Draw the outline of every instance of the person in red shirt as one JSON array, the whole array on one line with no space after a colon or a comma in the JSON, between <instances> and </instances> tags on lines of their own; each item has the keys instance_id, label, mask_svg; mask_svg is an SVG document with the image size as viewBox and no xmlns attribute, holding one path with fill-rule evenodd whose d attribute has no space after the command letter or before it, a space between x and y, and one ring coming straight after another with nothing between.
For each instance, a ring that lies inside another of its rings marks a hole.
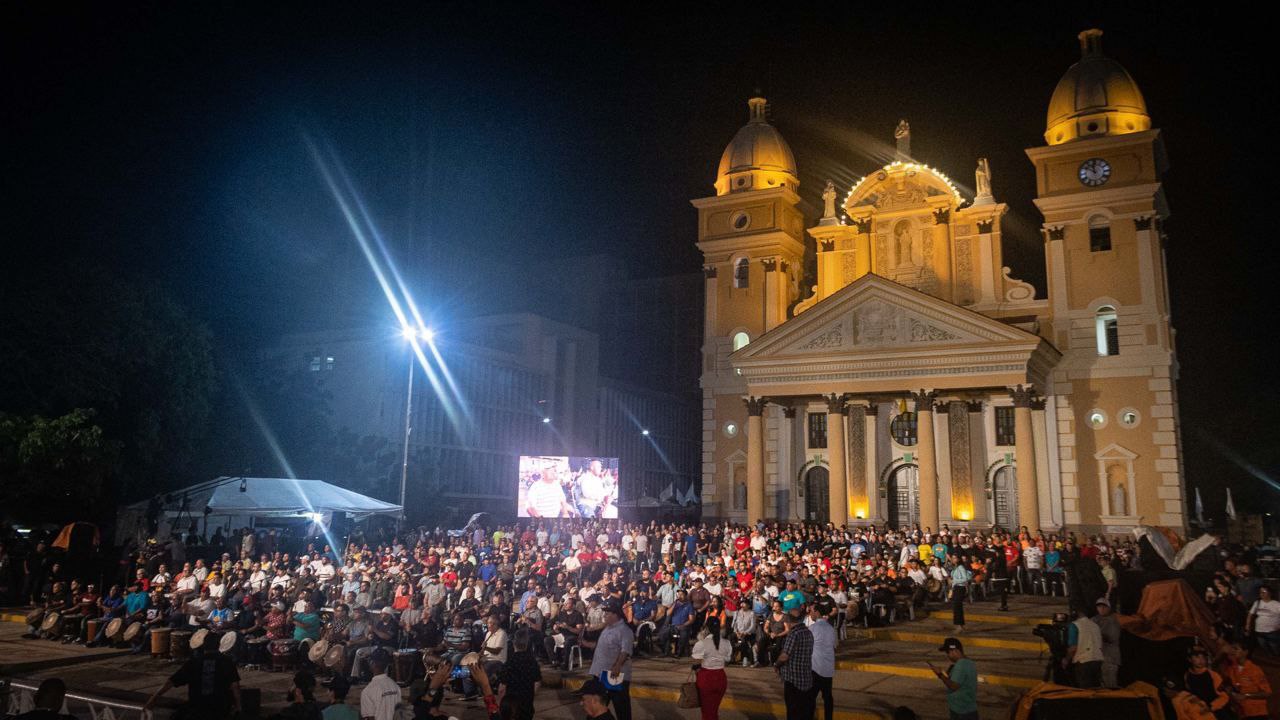
<instances>
[{"instance_id":1,"label":"person in red shirt","mask_svg":"<svg viewBox=\"0 0 1280 720\"><path fill-rule=\"evenodd\" d=\"M1248 651L1239 643L1234 642L1226 644L1225 653L1220 669L1228 685L1228 694L1231 700L1231 708L1241 720L1248 720L1268 718L1268 702L1272 689L1264 673L1259 666L1248 659Z\"/></svg>"},{"instance_id":2,"label":"person in red shirt","mask_svg":"<svg viewBox=\"0 0 1280 720\"><path fill-rule=\"evenodd\" d=\"M749 549L750 545L750 538L744 535L739 535L734 541L734 546L736 553L740 555Z\"/></svg>"},{"instance_id":3,"label":"person in red shirt","mask_svg":"<svg viewBox=\"0 0 1280 720\"><path fill-rule=\"evenodd\" d=\"M1021 549L1019 543L1011 539L1005 543L1004 552L1005 562L1008 580L1007 585L1011 588L1022 588L1021 567Z\"/></svg>"}]
</instances>

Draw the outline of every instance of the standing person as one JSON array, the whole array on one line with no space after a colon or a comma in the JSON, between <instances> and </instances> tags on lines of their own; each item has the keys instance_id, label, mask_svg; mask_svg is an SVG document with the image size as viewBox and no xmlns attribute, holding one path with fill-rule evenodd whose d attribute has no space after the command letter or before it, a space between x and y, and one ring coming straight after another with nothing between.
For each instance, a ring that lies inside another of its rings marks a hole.
<instances>
[{"instance_id":1,"label":"standing person","mask_svg":"<svg viewBox=\"0 0 1280 720\"><path fill-rule=\"evenodd\" d=\"M828 617L835 608L831 603L819 601L810 606L809 615L811 622L808 628L813 637L812 664L815 706L818 693L823 697L824 720L834 720L833 680L835 669L835 656L837 639L835 630L829 622Z\"/></svg>"},{"instance_id":2,"label":"standing person","mask_svg":"<svg viewBox=\"0 0 1280 720\"><path fill-rule=\"evenodd\" d=\"M1118 620L1112 612L1111 604L1106 597L1100 597L1095 604L1097 614L1090 620L1099 627L1101 636L1103 661L1101 678L1103 687L1110 688L1119 688L1118 672L1121 664L1121 653L1120 646L1121 628Z\"/></svg>"},{"instance_id":3,"label":"standing person","mask_svg":"<svg viewBox=\"0 0 1280 720\"><path fill-rule=\"evenodd\" d=\"M522 628L513 633L513 652L503 671L498 691L498 702L503 720L532 720L534 713L534 699L537 687L541 680L541 671L536 658L530 650L531 634L527 628Z\"/></svg>"},{"instance_id":4,"label":"standing person","mask_svg":"<svg viewBox=\"0 0 1280 720\"><path fill-rule=\"evenodd\" d=\"M812 668L813 636L809 629L804 625L801 608L795 608L789 616L792 628L788 633L774 666L783 681L784 699L788 720L812 720L815 709L813 690L813 673Z\"/></svg>"},{"instance_id":5,"label":"standing person","mask_svg":"<svg viewBox=\"0 0 1280 720\"><path fill-rule=\"evenodd\" d=\"M293 678L292 686L288 692L288 704L279 712L273 716L273 720L323 720L322 713L313 695L316 682L314 676L308 671L297 671Z\"/></svg>"},{"instance_id":6,"label":"standing person","mask_svg":"<svg viewBox=\"0 0 1280 720\"><path fill-rule=\"evenodd\" d=\"M1068 627L1068 652L1062 662L1064 668L1070 668L1073 686L1080 688L1099 688L1102 682L1102 668L1104 657L1102 650L1102 636L1099 626L1086 617L1077 617Z\"/></svg>"},{"instance_id":7,"label":"standing person","mask_svg":"<svg viewBox=\"0 0 1280 720\"><path fill-rule=\"evenodd\" d=\"M1263 585L1258 588L1258 598L1249 609L1245 624L1245 634L1252 634L1258 645L1268 653L1274 656L1280 656L1280 601L1275 600L1273 590L1269 586Z\"/></svg>"},{"instance_id":8,"label":"standing person","mask_svg":"<svg viewBox=\"0 0 1280 720\"><path fill-rule=\"evenodd\" d=\"M1236 716L1227 708L1230 698L1224 688L1225 684L1221 676L1210 668L1208 651L1202 647L1193 647L1188 652L1189 669L1184 673L1184 684L1187 692L1204 702L1217 720L1227 720Z\"/></svg>"},{"instance_id":9,"label":"standing person","mask_svg":"<svg viewBox=\"0 0 1280 720\"><path fill-rule=\"evenodd\" d=\"M713 617L707 621L704 634L695 645L692 651L692 657L696 662L693 666L697 674L696 679L699 695L702 720L718 720L718 710L727 689L727 676L723 668L733 655L732 642L721 638L721 628L719 620Z\"/></svg>"},{"instance_id":10,"label":"standing person","mask_svg":"<svg viewBox=\"0 0 1280 720\"><path fill-rule=\"evenodd\" d=\"M373 678L361 693L360 714L362 720L394 720L396 708L401 698L401 690L397 683L388 676L387 671L390 659L387 651L380 648L371 653L369 661L373 674Z\"/></svg>"},{"instance_id":11,"label":"standing person","mask_svg":"<svg viewBox=\"0 0 1280 720\"><path fill-rule=\"evenodd\" d=\"M934 672L947 688L947 703L950 720L978 720L977 691L977 673L975 663L964 655L963 646L957 638L952 637L945 639L940 649L952 663L946 672L933 668Z\"/></svg>"},{"instance_id":12,"label":"standing person","mask_svg":"<svg viewBox=\"0 0 1280 720\"><path fill-rule=\"evenodd\" d=\"M957 559L956 563L951 572L953 623L957 634L962 633L965 625L964 609L963 605L973 575L962 559Z\"/></svg>"},{"instance_id":13,"label":"standing person","mask_svg":"<svg viewBox=\"0 0 1280 720\"><path fill-rule=\"evenodd\" d=\"M1226 644L1224 661L1220 667L1223 676L1229 685L1228 694L1231 700L1231 707L1240 720L1259 720L1269 717L1267 706L1272 690L1266 676L1259 666L1248 659L1248 652L1239 641Z\"/></svg>"},{"instance_id":14,"label":"standing person","mask_svg":"<svg viewBox=\"0 0 1280 720\"><path fill-rule=\"evenodd\" d=\"M185 708L187 718L212 720L230 717L240 710L240 696L239 675L233 660L225 654L214 652L200 654L187 660L144 704L144 710L151 710L157 700L174 687L188 687L188 702Z\"/></svg>"},{"instance_id":15,"label":"standing person","mask_svg":"<svg viewBox=\"0 0 1280 720\"><path fill-rule=\"evenodd\" d=\"M330 692L330 702L322 711L322 720L359 720L359 712L353 707L345 703L351 685L345 676L338 672L329 682L324 685Z\"/></svg>"},{"instance_id":16,"label":"standing person","mask_svg":"<svg viewBox=\"0 0 1280 720\"><path fill-rule=\"evenodd\" d=\"M595 648L589 672L592 678L608 677L609 685L618 685L618 689L609 689L609 699L612 704L616 720L631 720L630 686L634 640L633 632L623 620L623 611L620 602L611 599L604 607L605 625L595 641L581 640L582 646Z\"/></svg>"}]
</instances>

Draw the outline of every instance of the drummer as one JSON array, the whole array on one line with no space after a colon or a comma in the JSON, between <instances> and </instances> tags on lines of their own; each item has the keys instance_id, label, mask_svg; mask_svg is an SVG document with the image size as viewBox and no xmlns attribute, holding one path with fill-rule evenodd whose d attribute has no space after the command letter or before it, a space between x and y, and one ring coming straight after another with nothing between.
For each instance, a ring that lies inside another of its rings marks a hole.
<instances>
[{"instance_id":1,"label":"drummer","mask_svg":"<svg viewBox=\"0 0 1280 720\"><path fill-rule=\"evenodd\" d=\"M137 622L142 622L144 626L144 632L140 633L135 639L132 652L138 654L142 653L144 648L150 648L150 637L151 631L169 627L172 621L168 599L160 588L155 588L147 599L147 603L141 611L129 615L126 619L126 624Z\"/></svg>"},{"instance_id":2,"label":"drummer","mask_svg":"<svg viewBox=\"0 0 1280 720\"><path fill-rule=\"evenodd\" d=\"M210 614L215 607L208 587L202 587L197 598L187 601L182 607L187 617L187 624L194 629L204 626L207 622Z\"/></svg>"},{"instance_id":3,"label":"drummer","mask_svg":"<svg viewBox=\"0 0 1280 720\"><path fill-rule=\"evenodd\" d=\"M302 612L290 612L290 620L293 625L293 639L300 642L304 640L318 640L321 635L321 620L312 601L306 600Z\"/></svg>"},{"instance_id":4,"label":"drummer","mask_svg":"<svg viewBox=\"0 0 1280 720\"><path fill-rule=\"evenodd\" d=\"M100 613L99 606L100 597L94 584L89 584L77 595L73 596L73 600L76 604L70 612L63 615L64 624L64 642L83 642L87 624L89 620L98 618Z\"/></svg>"},{"instance_id":5,"label":"drummer","mask_svg":"<svg viewBox=\"0 0 1280 720\"><path fill-rule=\"evenodd\" d=\"M208 628L217 632L223 632L229 629L234 629L232 624L233 618L233 614L231 610L227 605L225 596L219 596L214 601L214 609L209 613L208 620Z\"/></svg>"},{"instance_id":6,"label":"drummer","mask_svg":"<svg viewBox=\"0 0 1280 720\"><path fill-rule=\"evenodd\" d=\"M101 621L94 637L86 639L86 647L96 647L101 644L105 638L107 625L111 620L125 616L125 599L119 585L113 585L105 596L99 599L98 605Z\"/></svg>"},{"instance_id":7,"label":"drummer","mask_svg":"<svg viewBox=\"0 0 1280 720\"><path fill-rule=\"evenodd\" d=\"M263 623L266 631L266 636L271 640L282 640L288 638L288 617L285 613L283 603L278 602L273 604Z\"/></svg>"},{"instance_id":8,"label":"drummer","mask_svg":"<svg viewBox=\"0 0 1280 720\"><path fill-rule=\"evenodd\" d=\"M37 608L42 608L46 612L62 612L68 605L69 600L65 587L62 582L54 582L50 588L36 604ZM39 616L35 624L28 624L28 633L23 636L28 639L35 639L41 637L40 622L44 616Z\"/></svg>"},{"instance_id":9,"label":"drummer","mask_svg":"<svg viewBox=\"0 0 1280 720\"><path fill-rule=\"evenodd\" d=\"M331 644L347 642L348 629L353 620L348 604L340 603L335 606L332 618L324 628L323 635Z\"/></svg>"}]
</instances>

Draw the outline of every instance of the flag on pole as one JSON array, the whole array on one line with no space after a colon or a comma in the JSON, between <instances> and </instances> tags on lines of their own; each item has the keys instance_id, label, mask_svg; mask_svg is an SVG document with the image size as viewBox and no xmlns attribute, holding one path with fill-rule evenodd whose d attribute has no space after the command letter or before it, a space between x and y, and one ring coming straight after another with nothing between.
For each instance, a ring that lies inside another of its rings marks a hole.
<instances>
[{"instance_id":1,"label":"flag on pole","mask_svg":"<svg viewBox=\"0 0 1280 720\"><path fill-rule=\"evenodd\" d=\"M1227 488L1226 501L1226 515L1232 520L1236 520L1237 516L1232 497L1230 488Z\"/></svg>"},{"instance_id":2,"label":"flag on pole","mask_svg":"<svg viewBox=\"0 0 1280 720\"><path fill-rule=\"evenodd\" d=\"M674 494L673 489L673 484L669 483L669 484L659 495L658 499L664 502L671 500Z\"/></svg>"},{"instance_id":3,"label":"flag on pole","mask_svg":"<svg viewBox=\"0 0 1280 720\"><path fill-rule=\"evenodd\" d=\"M1200 492L1198 486L1195 488L1195 511L1198 524L1203 527L1205 523L1203 515L1203 505Z\"/></svg>"}]
</instances>

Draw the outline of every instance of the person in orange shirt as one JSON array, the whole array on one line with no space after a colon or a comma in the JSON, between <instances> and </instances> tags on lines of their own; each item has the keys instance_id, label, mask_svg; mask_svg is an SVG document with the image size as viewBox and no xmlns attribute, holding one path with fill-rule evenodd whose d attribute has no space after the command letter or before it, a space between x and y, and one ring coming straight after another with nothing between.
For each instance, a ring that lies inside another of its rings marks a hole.
<instances>
[{"instance_id":1,"label":"person in orange shirt","mask_svg":"<svg viewBox=\"0 0 1280 720\"><path fill-rule=\"evenodd\" d=\"M1264 719L1268 717L1267 701L1271 694L1272 690L1264 673L1259 666L1248 659L1248 652L1241 644L1232 642L1226 645L1224 658L1220 668L1228 686L1228 694L1231 700L1231 708L1241 720Z\"/></svg>"},{"instance_id":2,"label":"person in orange shirt","mask_svg":"<svg viewBox=\"0 0 1280 720\"><path fill-rule=\"evenodd\" d=\"M1204 702L1216 718L1235 717L1227 708L1230 698L1224 688L1225 682L1221 676L1209 667L1209 653L1204 647L1193 647L1188 653L1189 668L1184 675L1184 682L1187 692Z\"/></svg>"}]
</instances>

